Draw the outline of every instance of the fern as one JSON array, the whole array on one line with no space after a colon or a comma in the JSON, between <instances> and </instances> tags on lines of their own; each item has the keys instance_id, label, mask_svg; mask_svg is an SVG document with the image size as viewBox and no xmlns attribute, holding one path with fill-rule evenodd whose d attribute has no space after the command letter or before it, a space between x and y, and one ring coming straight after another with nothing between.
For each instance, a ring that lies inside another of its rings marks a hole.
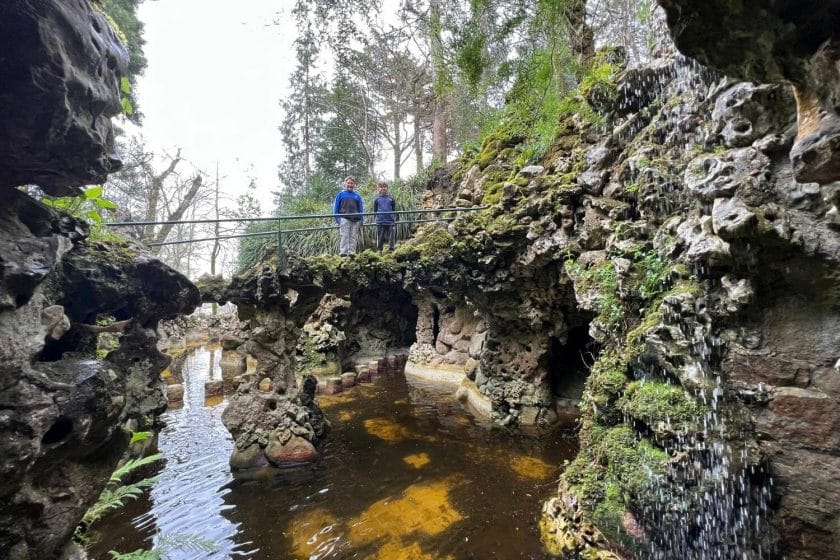
<instances>
[{"instance_id":1,"label":"fern","mask_svg":"<svg viewBox=\"0 0 840 560\"><path fill-rule=\"evenodd\" d=\"M156 477L144 479L136 483L111 489L107 488L103 491L97 501L84 515L81 522L87 526L94 524L110 511L121 508L127 499L138 499L145 489L150 488L156 481Z\"/></svg>"},{"instance_id":2,"label":"fern","mask_svg":"<svg viewBox=\"0 0 840 560\"><path fill-rule=\"evenodd\" d=\"M144 466L158 461L164 458L162 454L154 454L139 459L135 459L128 461L121 467L114 471L109 480L109 484L117 484L121 483L123 477Z\"/></svg>"},{"instance_id":3,"label":"fern","mask_svg":"<svg viewBox=\"0 0 840 560\"><path fill-rule=\"evenodd\" d=\"M139 498L145 490L151 487L156 481L155 477L143 479L135 483L124 485L122 483L123 478L142 467L163 459L163 454L154 454L149 456L128 461L121 467L114 471L96 503L86 511L74 533L74 539L83 544L88 542L88 529L101 519L109 512L123 507L126 501Z\"/></svg>"},{"instance_id":4,"label":"fern","mask_svg":"<svg viewBox=\"0 0 840 560\"><path fill-rule=\"evenodd\" d=\"M164 551L176 549L179 550L191 550L191 551L212 553L219 551L219 546L214 542L197 535L180 533L165 534L160 537L158 548Z\"/></svg>"},{"instance_id":5,"label":"fern","mask_svg":"<svg viewBox=\"0 0 840 560\"><path fill-rule=\"evenodd\" d=\"M108 551L113 560L162 560L162 551L158 550L147 550L139 549L129 553L121 553L114 551Z\"/></svg>"},{"instance_id":6,"label":"fern","mask_svg":"<svg viewBox=\"0 0 840 560\"><path fill-rule=\"evenodd\" d=\"M198 552L211 553L217 552L219 549L218 545L212 541L196 535L180 533L167 534L160 537L158 544L155 549L149 550L138 549L132 552L123 554L115 551L108 551L113 560L161 560L164 553L173 550L185 550Z\"/></svg>"}]
</instances>

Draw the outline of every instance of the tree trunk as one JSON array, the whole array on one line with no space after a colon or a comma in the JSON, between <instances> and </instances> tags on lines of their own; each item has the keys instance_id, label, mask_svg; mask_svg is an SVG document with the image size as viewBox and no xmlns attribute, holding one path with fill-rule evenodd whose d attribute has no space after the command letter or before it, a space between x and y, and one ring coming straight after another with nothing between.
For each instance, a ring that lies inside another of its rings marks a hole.
<instances>
[{"instance_id":1,"label":"tree trunk","mask_svg":"<svg viewBox=\"0 0 840 560\"><path fill-rule=\"evenodd\" d=\"M429 9L429 39L430 45L432 78L434 95L434 113L432 129L432 156L441 163L446 163L447 158L446 117L446 100L447 94L446 73L442 35L442 24L440 0L430 0Z\"/></svg>"},{"instance_id":2,"label":"tree trunk","mask_svg":"<svg viewBox=\"0 0 840 560\"><path fill-rule=\"evenodd\" d=\"M166 220L170 222L180 220L184 213L189 207L197 194L202 184L202 180L200 175L196 175L192 180L192 184L189 190L177 208ZM175 224L168 223L163 225L157 234L154 240L155 243L161 243L165 241ZM160 245L151 248L152 254L158 254L160 250Z\"/></svg>"},{"instance_id":3,"label":"tree trunk","mask_svg":"<svg viewBox=\"0 0 840 560\"><path fill-rule=\"evenodd\" d=\"M160 197L164 182L169 175L174 172L177 165L181 160L180 156L181 150L179 149L167 168L163 172L156 176L151 172L151 181L146 209L145 221L156 221ZM155 237L154 233L155 229L155 225L145 225L143 233L142 240L148 242Z\"/></svg>"},{"instance_id":4,"label":"tree trunk","mask_svg":"<svg viewBox=\"0 0 840 560\"><path fill-rule=\"evenodd\" d=\"M392 122L394 130L393 155L394 172L393 177L395 181L400 178L400 174L402 157L401 120L398 115L397 111L393 111Z\"/></svg>"},{"instance_id":5,"label":"tree trunk","mask_svg":"<svg viewBox=\"0 0 840 560\"><path fill-rule=\"evenodd\" d=\"M220 225L219 221L220 217L219 204L219 184L218 163L217 161L216 168L215 193L214 199L215 211L215 218L217 221L214 222L214 243L211 252L211 258L210 263L212 276L216 276L216 266L217 258L221 248L219 239L218 238L220 234ZM212 304L212 315L215 316L218 310L218 304L214 301Z\"/></svg>"},{"instance_id":6,"label":"tree trunk","mask_svg":"<svg viewBox=\"0 0 840 560\"><path fill-rule=\"evenodd\" d=\"M413 131L414 149L416 160L416 168L418 173L422 170L424 165L423 148L423 137L420 113L422 112L418 109L414 114L414 126Z\"/></svg>"},{"instance_id":7,"label":"tree trunk","mask_svg":"<svg viewBox=\"0 0 840 560\"><path fill-rule=\"evenodd\" d=\"M586 0L573 0L566 12L566 24L567 30L570 40L570 45L572 53L580 57L581 66L588 66L594 56L595 46L594 34L591 27L586 22Z\"/></svg>"}]
</instances>

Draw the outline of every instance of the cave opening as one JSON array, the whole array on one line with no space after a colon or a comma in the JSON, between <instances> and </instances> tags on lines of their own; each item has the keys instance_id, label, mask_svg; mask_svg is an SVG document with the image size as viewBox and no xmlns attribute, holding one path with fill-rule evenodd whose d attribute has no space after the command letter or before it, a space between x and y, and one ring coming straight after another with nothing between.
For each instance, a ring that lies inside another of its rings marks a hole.
<instances>
[{"instance_id":1,"label":"cave opening","mask_svg":"<svg viewBox=\"0 0 840 560\"><path fill-rule=\"evenodd\" d=\"M585 382L592 364L595 360L599 351L598 344L589 336L588 325L574 326L568 330L565 343L553 336L549 342L547 365L553 395L556 400L565 399L573 401L576 405L582 396Z\"/></svg>"},{"instance_id":2,"label":"cave opening","mask_svg":"<svg viewBox=\"0 0 840 560\"><path fill-rule=\"evenodd\" d=\"M72 432L73 428L73 424L72 420L61 415L52 425L43 436L41 442L46 445L59 443L67 439Z\"/></svg>"}]
</instances>

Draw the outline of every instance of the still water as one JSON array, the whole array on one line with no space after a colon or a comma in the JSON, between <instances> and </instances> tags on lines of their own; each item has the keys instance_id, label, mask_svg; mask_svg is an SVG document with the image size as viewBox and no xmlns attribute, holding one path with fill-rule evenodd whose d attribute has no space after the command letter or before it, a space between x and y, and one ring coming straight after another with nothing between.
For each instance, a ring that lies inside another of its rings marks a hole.
<instances>
[{"instance_id":1,"label":"still water","mask_svg":"<svg viewBox=\"0 0 840 560\"><path fill-rule=\"evenodd\" d=\"M90 551L93 558L109 558L108 550L127 552L154 544L163 547L165 559L238 558L261 560L375 559L384 560L544 559L537 528L541 502L553 493L561 464L575 453L574 443L553 432L526 434L496 430L464 411L448 389L436 387L413 377L394 376L381 382L360 385L333 396L318 396L332 427L325 441L319 445L320 457L315 465L270 472L251 480L237 480L230 474L227 462L233 444L220 419L226 400L204 400L204 380L222 378L219 347L193 348L177 365L175 376L184 378L184 405L163 415L166 427L160 435L159 448L167 460L149 494L96 527L101 539ZM198 536L215 544L216 552L201 550L192 542Z\"/></svg>"}]
</instances>

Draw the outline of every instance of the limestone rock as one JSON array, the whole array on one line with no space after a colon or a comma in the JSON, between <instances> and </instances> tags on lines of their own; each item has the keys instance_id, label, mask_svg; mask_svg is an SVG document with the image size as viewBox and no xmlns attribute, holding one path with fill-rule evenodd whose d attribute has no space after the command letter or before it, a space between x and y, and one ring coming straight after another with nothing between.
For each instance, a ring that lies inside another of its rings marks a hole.
<instances>
[{"instance_id":1,"label":"limestone rock","mask_svg":"<svg viewBox=\"0 0 840 560\"><path fill-rule=\"evenodd\" d=\"M85 0L51 0L37 3L4 2L0 8L0 52L20 52L23 56L3 57L0 63L3 87L0 91L0 104L4 109L0 117L0 175L3 189L26 184L36 184L49 194L60 196L78 193L82 185L103 183L108 173L119 169L121 161L114 152L114 136L110 118L121 112L119 84L128 67L128 53L105 18Z\"/></svg>"},{"instance_id":2,"label":"limestone rock","mask_svg":"<svg viewBox=\"0 0 840 560\"><path fill-rule=\"evenodd\" d=\"M169 403L180 403L183 401L184 393L184 388L183 384L177 383L177 384L166 385L166 398Z\"/></svg>"},{"instance_id":3,"label":"limestone rock","mask_svg":"<svg viewBox=\"0 0 840 560\"><path fill-rule=\"evenodd\" d=\"M789 88L777 85L756 85L744 82L735 84L717 98L712 115L713 119L723 128L719 131L727 147L737 148L750 146L754 141L771 134L777 134L795 124L795 108L793 96Z\"/></svg>"},{"instance_id":4,"label":"limestone rock","mask_svg":"<svg viewBox=\"0 0 840 560\"><path fill-rule=\"evenodd\" d=\"M755 189L759 183L766 181L769 165L769 159L753 148L740 148L717 155L706 154L698 157L691 161L685 171L684 180L688 188L698 194L702 200L711 202L716 198L733 196L737 190Z\"/></svg>"},{"instance_id":5,"label":"limestone rock","mask_svg":"<svg viewBox=\"0 0 840 560\"><path fill-rule=\"evenodd\" d=\"M714 233L725 240L729 240L739 237L745 237L750 235L757 224L757 217L746 205L737 198L715 198L712 211L712 225Z\"/></svg>"},{"instance_id":6,"label":"limestone rock","mask_svg":"<svg viewBox=\"0 0 840 560\"><path fill-rule=\"evenodd\" d=\"M237 337L233 335L228 334L224 334L220 339L220 344L223 350L229 351L235 349L242 344L242 340Z\"/></svg>"}]
</instances>

